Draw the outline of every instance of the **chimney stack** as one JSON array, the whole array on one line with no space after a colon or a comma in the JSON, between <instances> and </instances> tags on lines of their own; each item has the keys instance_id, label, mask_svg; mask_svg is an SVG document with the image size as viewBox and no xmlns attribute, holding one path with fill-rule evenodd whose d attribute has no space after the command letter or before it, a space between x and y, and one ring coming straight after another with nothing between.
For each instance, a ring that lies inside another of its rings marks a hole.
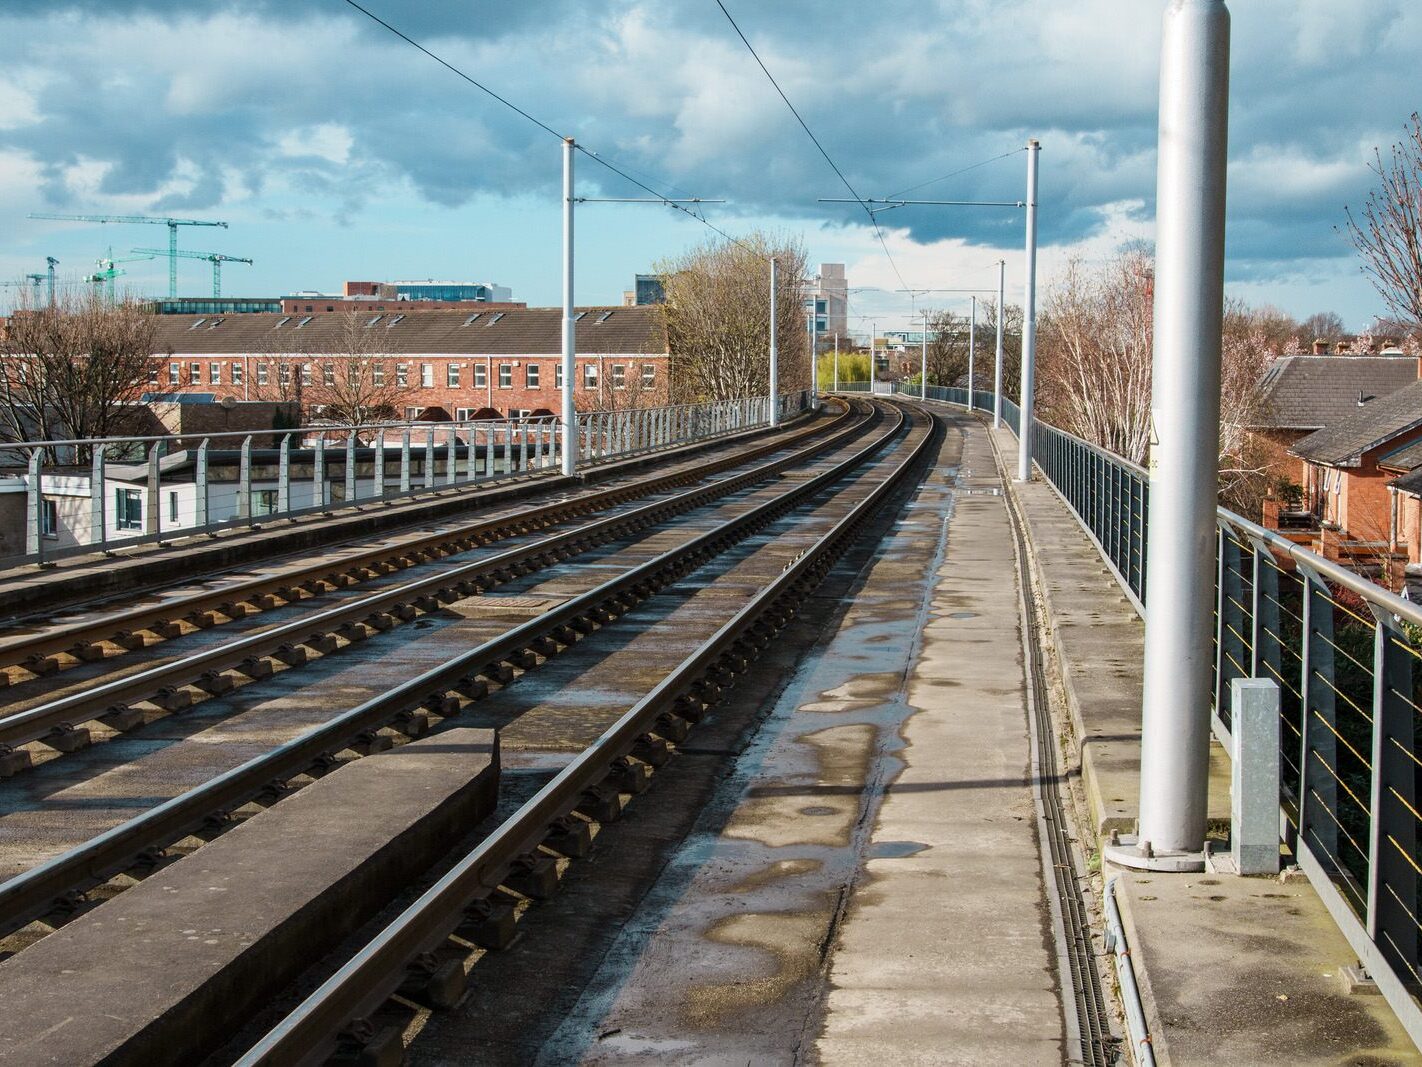
<instances>
[{"instance_id":1,"label":"chimney stack","mask_svg":"<svg viewBox=\"0 0 1422 1067\"><path fill-rule=\"evenodd\" d=\"M1315 338L1312 343L1312 353L1315 355L1327 355L1328 343L1324 338Z\"/></svg>"}]
</instances>

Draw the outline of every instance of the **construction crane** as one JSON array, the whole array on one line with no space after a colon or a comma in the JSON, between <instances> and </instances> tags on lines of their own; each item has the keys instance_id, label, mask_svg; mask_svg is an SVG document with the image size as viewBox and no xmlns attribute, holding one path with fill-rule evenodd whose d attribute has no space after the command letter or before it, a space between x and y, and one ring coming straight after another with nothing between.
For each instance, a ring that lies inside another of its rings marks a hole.
<instances>
[{"instance_id":1,"label":"construction crane","mask_svg":"<svg viewBox=\"0 0 1422 1067\"><path fill-rule=\"evenodd\" d=\"M205 260L212 264L213 274L213 297L221 297L221 263L226 262L234 262L252 265L253 259L210 252L203 252L181 251L172 250L168 254L177 257ZM137 253L147 253L155 255L163 254L162 250L134 248L130 251Z\"/></svg>"},{"instance_id":2,"label":"construction crane","mask_svg":"<svg viewBox=\"0 0 1422 1067\"><path fill-rule=\"evenodd\" d=\"M96 261L96 272L88 278L89 282L104 286L106 299L111 304L115 302L115 278L127 272L118 269L116 264L150 260L160 253L150 253L114 259L110 248L108 255Z\"/></svg>"},{"instance_id":3,"label":"construction crane","mask_svg":"<svg viewBox=\"0 0 1422 1067\"><path fill-rule=\"evenodd\" d=\"M42 213L30 213L30 219L99 223L136 224L163 224L169 228L169 239L167 253L169 260L169 297L175 299L177 295L177 261L179 257L177 246L177 232L179 226L211 226L229 228L226 222L159 217L104 215L77 215Z\"/></svg>"},{"instance_id":4,"label":"construction crane","mask_svg":"<svg viewBox=\"0 0 1422 1067\"><path fill-rule=\"evenodd\" d=\"M47 281L48 289L48 303L51 308L55 306L56 294L56 273L55 269L59 262L55 257L46 256L47 272L43 274L39 273L26 273L26 280L34 285L37 293L40 285Z\"/></svg>"}]
</instances>

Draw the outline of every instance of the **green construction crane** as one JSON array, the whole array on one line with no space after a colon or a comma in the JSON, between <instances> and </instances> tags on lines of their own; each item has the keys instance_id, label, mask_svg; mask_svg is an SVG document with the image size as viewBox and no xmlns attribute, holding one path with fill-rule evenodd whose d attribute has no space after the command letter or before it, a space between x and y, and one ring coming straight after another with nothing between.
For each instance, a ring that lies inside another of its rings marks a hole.
<instances>
[{"instance_id":1,"label":"green construction crane","mask_svg":"<svg viewBox=\"0 0 1422 1067\"><path fill-rule=\"evenodd\" d=\"M151 253L114 259L111 247L107 256L96 261L96 272L86 280L104 286L106 299L111 304L115 302L115 278L127 272L117 269L116 264L150 260L160 253Z\"/></svg>"},{"instance_id":2,"label":"green construction crane","mask_svg":"<svg viewBox=\"0 0 1422 1067\"><path fill-rule=\"evenodd\" d=\"M249 258L238 257L217 253L205 252L178 251L174 250L168 254L178 257L205 260L212 264L213 274L213 297L221 297L221 263L226 262L235 262L251 265L254 261ZM147 253L155 255L163 254L162 250L134 248L130 250L135 253Z\"/></svg>"},{"instance_id":3,"label":"green construction crane","mask_svg":"<svg viewBox=\"0 0 1422 1067\"><path fill-rule=\"evenodd\" d=\"M141 224L163 224L169 228L169 240L166 254L169 258L169 297L175 299L177 295L177 261L179 257L177 246L177 232L179 226L213 226L227 228L227 222L195 220L164 217L105 215L78 215L43 213L30 213L29 218L33 219L96 223Z\"/></svg>"}]
</instances>

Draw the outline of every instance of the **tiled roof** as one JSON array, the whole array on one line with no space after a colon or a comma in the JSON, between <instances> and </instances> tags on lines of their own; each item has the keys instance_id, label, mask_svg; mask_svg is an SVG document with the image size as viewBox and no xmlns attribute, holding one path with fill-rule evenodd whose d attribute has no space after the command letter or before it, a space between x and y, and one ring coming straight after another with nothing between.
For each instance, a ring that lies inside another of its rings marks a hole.
<instances>
[{"instance_id":1,"label":"tiled roof","mask_svg":"<svg viewBox=\"0 0 1422 1067\"><path fill-rule=\"evenodd\" d=\"M561 351L561 308L539 308L478 312L462 309L357 314L364 354L553 355ZM297 315L246 313L218 316L162 315L156 340L157 351L179 354L338 354L351 349L345 338L348 312ZM585 314L575 325L576 351L585 354L610 353L638 354L667 352L666 334L658 307L580 307Z\"/></svg>"},{"instance_id":2,"label":"tiled roof","mask_svg":"<svg viewBox=\"0 0 1422 1067\"><path fill-rule=\"evenodd\" d=\"M1419 379L1418 360L1405 356L1321 356L1301 355L1280 358L1267 371L1261 383L1263 394L1263 415L1257 428L1315 430L1330 426L1356 412L1360 392L1366 405Z\"/></svg>"},{"instance_id":3,"label":"tiled roof","mask_svg":"<svg viewBox=\"0 0 1422 1067\"><path fill-rule=\"evenodd\" d=\"M1409 472L1422 466L1422 438L1384 453L1378 457L1377 462L1381 465L1397 470Z\"/></svg>"},{"instance_id":4,"label":"tiled roof","mask_svg":"<svg viewBox=\"0 0 1422 1067\"><path fill-rule=\"evenodd\" d=\"M1422 496L1422 467L1407 474L1393 480L1388 485L1417 496Z\"/></svg>"},{"instance_id":5,"label":"tiled roof","mask_svg":"<svg viewBox=\"0 0 1422 1067\"><path fill-rule=\"evenodd\" d=\"M1308 436L1297 442L1289 451L1303 459L1329 465L1354 466L1363 454L1422 424L1422 381L1415 381L1410 385L1356 408L1354 414Z\"/></svg>"}]
</instances>

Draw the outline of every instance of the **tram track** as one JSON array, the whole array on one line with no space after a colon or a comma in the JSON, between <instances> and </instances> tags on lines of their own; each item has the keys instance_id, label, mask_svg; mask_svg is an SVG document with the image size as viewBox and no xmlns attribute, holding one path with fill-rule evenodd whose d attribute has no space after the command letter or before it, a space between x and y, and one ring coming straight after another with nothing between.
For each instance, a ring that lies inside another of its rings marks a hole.
<instances>
[{"instance_id":1,"label":"tram track","mask_svg":"<svg viewBox=\"0 0 1422 1067\"><path fill-rule=\"evenodd\" d=\"M411 1014L452 1006L463 987L462 959L471 950L493 950L510 943L514 912L529 899L538 900L556 890L558 867L585 854L582 835L569 848L567 821L596 826L620 815L627 794L640 793L652 783L655 769L673 756L686 732L713 708L796 614L798 602L814 590L865 524L919 467L943 432L937 420L921 420L892 456L855 481L854 501L834 498L839 510L807 547L795 551L768 582L572 759L514 813L461 857L426 891L358 950L293 1011L235 1060L243 1065L319 1063L336 1054L344 1062L397 1063L411 1031Z\"/></svg>"},{"instance_id":2,"label":"tram track","mask_svg":"<svg viewBox=\"0 0 1422 1067\"><path fill-rule=\"evenodd\" d=\"M672 469L589 492L576 492L537 507L513 507L499 514L469 522L451 522L429 532L390 531L377 546L342 553L338 545L309 563L310 551L253 575L137 605L96 605L90 618L81 605L67 605L64 618L14 617L6 620L8 633L0 637L0 689L31 679L44 679L87 662L121 658L124 653L245 618L416 566L603 511L648 495L679 488L848 425L855 418L852 405L828 422L815 422L789 433L734 446L719 456L679 464Z\"/></svg>"},{"instance_id":3,"label":"tram track","mask_svg":"<svg viewBox=\"0 0 1422 1067\"><path fill-rule=\"evenodd\" d=\"M172 859L163 852L192 833L210 836L233 822L233 812L257 799L269 804L301 784L298 780L339 766L342 751L380 748L382 731L394 723L419 734L432 723L458 714L494 686L503 686L622 615L666 583L699 566L833 484L901 433L896 425L824 472L804 479L786 477L784 491L743 513L513 628L278 747L165 802L71 850L38 865L0 887L0 929L11 930L44 915L51 926L93 904L80 896L127 871L142 877ZM674 738L689 721L670 712L660 726ZM622 774L639 774L637 760Z\"/></svg>"},{"instance_id":4,"label":"tram track","mask_svg":"<svg viewBox=\"0 0 1422 1067\"><path fill-rule=\"evenodd\" d=\"M533 509L528 518L495 518L441 539L437 550L429 545L401 551L399 565L412 566L457 545L465 552L552 527L552 532L521 544L405 582L399 582L269 627L256 630L149 667L110 678L86 678L69 693L0 716L0 776L13 775L31 766L35 743L64 754L88 747L95 721L114 731L132 730L163 714L184 711L201 702L350 647L442 607L639 530L648 529L779 474L851 438L873 417L848 410L826 433L805 432L731 456L698 472L676 471L581 499ZM256 581L244 594L222 589L174 602L188 620L198 609L240 619L235 603L266 598L273 582L281 582L289 602L298 600L291 577ZM569 517L619 507L631 492L637 497L669 492L688 481L696 483L686 489L571 526L563 526ZM107 620L86 623L90 644L113 624ZM705 473L723 474L777 452L779 458L707 481ZM121 615L132 627L135 617L152 618L159 609L147 607ZM385 548L367 556L384 557L391 572L397 566ZM335 585L329 572L307 582Z\"/></svg>"}]
</instances>

